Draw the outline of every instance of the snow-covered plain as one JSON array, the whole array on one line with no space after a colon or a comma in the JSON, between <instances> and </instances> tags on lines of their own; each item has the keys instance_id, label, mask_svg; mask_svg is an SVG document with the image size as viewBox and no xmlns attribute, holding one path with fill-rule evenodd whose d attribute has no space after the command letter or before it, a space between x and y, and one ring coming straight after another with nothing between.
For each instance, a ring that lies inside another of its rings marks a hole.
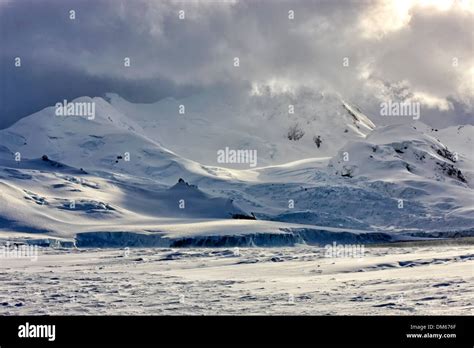
<instances>
[{"instance_id":1,"label":"snow-covered plain","mask_svg":"<svg viewBox=\"0 0 474 348\"><path fill-rule=\"evenodd\" d=\"M55 107L46 108L0 131L0 244L40 246L39 261L1 258L2 289L0 293L4 313L99 314L130 313L222 314L279 313L306 314L438 313L467 314L472 308L472 243L373 247L377 244L439 241L474 237L474 161L472 155L473 127L468 125L435 130L419 122L377 128L358 108L332 95L311 95L301 104L295 104L296 114L288 114L291 97L280 99L260 91L241 105L228 104L225 95L206 105L209 96L197 96L184 100L166 100L150 105L131 104L113 94L103 98L78 98L75 102L95 103L95 118L55 116ZM258 151L258 166L217 163L216 152L226 147ZM366 246L364 258L324 258L322 246L333 243ZM298 138L288 139L288 130L297 125ZM187 105L186 114L178 114L179 105ZM319 147L314 141L321 136Z\"/></svg>"},{"instance_id":2,"label":"snow-covered plain","mask_svg":"<svg viewBox=\"0 0 474 348\"><path fill-rule=\"evenodd\" d=\"M26 259L5 260L0 263L0 314L7 315L182 315L249 315L253 314L344 315L472 315L474 307L473 297L474 285L474 256L472 245L448 245L438 245L366 248L362 258L326 258L324 248L301 246L286 248L217 248L73 249L39 248L37 262Z\"/></svg>"}]
</instances>

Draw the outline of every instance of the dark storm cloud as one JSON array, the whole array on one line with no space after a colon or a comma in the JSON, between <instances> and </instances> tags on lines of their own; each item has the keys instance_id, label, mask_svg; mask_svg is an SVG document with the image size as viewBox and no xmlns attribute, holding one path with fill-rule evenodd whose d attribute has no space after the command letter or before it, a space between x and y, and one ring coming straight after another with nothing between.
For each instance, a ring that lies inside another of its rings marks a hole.
<instances>
[{"instance_id":1,"label":"dark storm cloud","mask_svg":"<svg viewBox=\"0 0 474 348\"><path fill-rule=\"evenodd\" d=\"M80 1L72 2L50 1L32 1L20 0L16 2L0 3L0 40L1 44L0 59L0 129L7 127L19 119L63 99L71 99L81 96L102 96L107 92L115 92L134 102L152 102L169 96L182 97L195 92L195 87L184 85L178 85L171 80L154 75L138 78L111 73L90 73L86 67L95 65L94 55L101 56L105 60L114 60L104 43L118 43L122 51L134 52L147 49L138 45L143 43L133 27L120 19L108 20L112 2ZM69 9L74 9L77 14L75 22L69 19ZM21 68L14 67L15 57L21 57ZM123 56L116 56L116 65L123 66Z\"/></svg>"},{"instance_id":2,"label":"dark storm cloud","mask_svg":"<svg viewBox=\"0 0 474 348\"><path fill-rule=\"evenodd\" d=\"M144 102L157 100L166 96L179 96L218 84L236 86L259 84L272 84L278 88L297 88L301 86L333 90L376 114L380 100L394 95L400 86L404 86L412 97L423 102L434 124L447 116L465 119L473 109L472 88L469 82L473 75L472 27L473 11L456 5L448 10L418 5L411 1L225 1L149 1L135 0L69 1L49 0L37 1L17 0L0 3L1 45L0 59L3 88L0 128L20 117L62 99L85 95L101 95L105 92L115 92L131 100ZM13 68L13 58L22 57L22 68ZM233 66L233 57L239 57L241 66L237 70ZM123 67L124 57L131 58L131 68ZM288 10L295 11L295 20L288 20ZM342 67L342 59L349 58L350 67ZM184 9L186 20L180 20L177 13ZM69 19L69 10L75 10L76 20ZM460 66L453 67L452 59L457 58ZM410 5L404 8L401 3Z\"/></svg>"},{"instance_id":3,"label":"dark storm cloud","mask_svg":"<svg viewBox=\"0 0 474 348\"><path fill-rule=\"evenodd\" d=\"M155 101L170 96L183 97L194 92L196 88L188 87L178 87L172 82L159 79L152 79L132 80L113 77L88 75L81 71L70 69L52 69L46 66L38 70L27 67L18 71L6 64L6 68L2 72L2 86L0 110L0 129L7 127L22 117L29 115L41 109L55 104L64 99L71 100L80 96L104 96L106 92L114 92L125 97L130 101L139 103Z\"/></svg>"}]
</instances>

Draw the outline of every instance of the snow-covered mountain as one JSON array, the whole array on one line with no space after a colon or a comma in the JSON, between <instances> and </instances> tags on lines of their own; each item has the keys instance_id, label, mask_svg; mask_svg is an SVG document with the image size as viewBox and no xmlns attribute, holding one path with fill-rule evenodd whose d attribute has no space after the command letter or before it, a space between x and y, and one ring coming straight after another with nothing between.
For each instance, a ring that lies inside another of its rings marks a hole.
<instances>
[{"instance_id":1,"label":"snow-covered mountain","mask_svg":"<svg viewBox=\"0 0 474 348\"><path fill-rule=\"evenodd\" d=\"M454 185L469 186L467 179L458 167L458 163L462 164L470 161L466 155L452 151L448 147L432 136L424 133L422 123L412 125L399 125L382 127L370 135L363 141L351 143L341 149L338 155L333 158L329 166L334 168L335 174L349 177L360 176L387 181L391 181L424 178L430 178L437 181L451 180Z\"/></svg>"},{"instance_id":2,"label":"snow-covered mountain","mask_svg":"<svg viewBox=\"0 0 474 348\"><path fill-rule=\"evenodd\" d=\"M332 95L300 95L295 101L290 94L279 98L266 91L255 95L242 104L231 103L225 96L200 95L180 100L167 99L155 104L132 104L115 95L102 98L78 98L74 102L95 104L95 118L56 116L54 107L50 107L21 120L11 127L0 131L0 230L9 233L33 233L44 238L75 238L88 245L96 241L101 245L192 245L193 241L200 245L284 245L298 243L320 243L336 239L342 241L387 241L420 234L424 236L472 234L474 229L472 126L435 130L421 124L377 127L354 106ZM231 168L226 164L213 165L218 150L225 147L258 150L258 168ZM293 128L298 136L288 139L288 130ZM288 113L288 105L295 105L295 114ZM179 114L179 105L185 105L185 114ZM314 140L315 135L322 140L318 147Z\"/></svg>"},{"instance_id":3,"label":"snow-covered mountain","mask_svg":"<svg viewBox=\"0 0 474 348\"><path fill-rule=\"evenodd\" d=\"M274 95L269 89L247 96L236 97L231 91L211 91L178 100L168 98L153 104L132 104L114 94L109 94L107 98L113 107L125 114L133 116L133 120L140 125L147 137L165 145L171 150L182 156L203 164L242 169L246 166L217 162L217 151L226 147L233 149L250 149L258 151L258 166L281 164L306 158L332 156L348 141L362 139L374 129L375 125L355 107L333 94L304 91L297 94L290 93Z\"/></svg>"}]
</instances>

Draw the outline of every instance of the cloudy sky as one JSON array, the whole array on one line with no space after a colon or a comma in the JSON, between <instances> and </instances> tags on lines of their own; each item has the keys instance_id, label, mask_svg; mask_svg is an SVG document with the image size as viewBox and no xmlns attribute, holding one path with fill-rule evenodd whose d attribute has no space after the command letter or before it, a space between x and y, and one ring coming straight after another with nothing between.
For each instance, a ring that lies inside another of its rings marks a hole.
<instances>
[{"instance_id":1,"label":"cloudy sky","mask_svg":"<svg viewBox=\"0 0 474 348\"><path fill-rule=\"evenodd\" d=\"M18 119L59 101L85 95L100 96L107 92L115 92L132 101L152 102L168 96L181 97L219 86L251 91L260 86L269 86L274 93L297 93L301 87L332 91L357 104L373 118L377 118L381 101L389 99L421 102L425 118L421 120L436 126L473 122L474 103L473 90L474 66L474 0L394 0L368 1L362 0L224 1L58 0L0 0L0 128L4 128ZM240 58L240 68L234 68L234 57ZM15 57L21 57L21 67L15 67ZM130 57L130 67L123 66L125 57ZM184 19L180 19L180 10L184 11ZM72 20L71 9L76 16Z\"/></svg>"}]
</instances>

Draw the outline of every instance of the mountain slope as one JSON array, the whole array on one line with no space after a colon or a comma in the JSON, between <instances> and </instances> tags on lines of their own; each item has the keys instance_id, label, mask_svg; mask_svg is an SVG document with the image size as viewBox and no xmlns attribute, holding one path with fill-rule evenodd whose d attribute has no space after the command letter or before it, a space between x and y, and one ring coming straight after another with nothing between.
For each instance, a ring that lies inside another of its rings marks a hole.
<instances>
[{"instance_id":1,"label":"mountain slope","mask_svg":"<svg viewBox=\"0 0 474 348\"><path fill-rule=\"evenodd\" d=\"M363 138L375 128L374 124L356 108L335 95L304 91L297 94L284 94L274 95L270 90L249 96L236 96L230 91L212 91L177 100L168 98L153 104L132 104L113 94L109 94L107 99L116 109L128 115L132 115L135 122L141 125L147 137L163 144L181 156L192 159L203 164L242 169L249 168L248 164L218 163L216 154L218 150L227 148L256 150L258 155L258 166L281 164L310 157L324 157L333 155L348 141ZM180 106L184 112L180 114Z\"/></svg>"},{"instance_id":2,"label":"mountain slope","mask_svg":"<svg viewBox=\"0 0 474 348\"><path fill-rule=\"evenodd\" d=\"M55 107L49 107L21 120L9 128L0 131L2 147L0 153L0 159L13 161L15 153L19 153L22 159L33 159L40 158L44 155L53 160L78 168L83 168L89 171L102 171L110 173L121 173L146 178L150 178L170 184L176 182L178 178L195 172L206 176L206 171L197 163L179 157L145 135L143 129L129 118L119 112L103 99L83 97L75 99L73 103L95 103L95 118L91 120L83 117L70 116L66 117L55 116ZM15 165L21 167L24 162L20 161Z\"/></svg>"}]
</instances>

